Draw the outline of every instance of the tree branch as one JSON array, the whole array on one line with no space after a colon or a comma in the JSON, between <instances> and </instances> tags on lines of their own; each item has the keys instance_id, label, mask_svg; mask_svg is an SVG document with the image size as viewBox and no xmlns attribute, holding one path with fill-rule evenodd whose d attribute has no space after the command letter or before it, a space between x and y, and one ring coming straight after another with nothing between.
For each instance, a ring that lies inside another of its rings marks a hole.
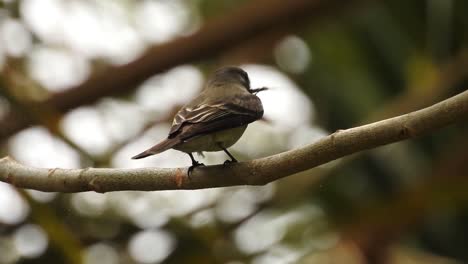
<instances>
[{"instance_id":1,"label":"tree branch","mask_svg":"<svg viewBox=\"0 0 468 264\"><path fill-rule=\"evenodd\" d=\"M126 190L139 190L143 191L189 189L197 189L241 185L262 185L276 180L317 166L353 153L418 136L458 121L464 120L468 115L468 90L458 95L424 109L400 116L370 124L345 130L338 131L308 146L267 157L250 161L231 164L202 167L196 168L191 175L187 178L187 168L163 169L159 168L123 169L101 168L71 169L52 169L32 168L24 166L7 157L0 160L0 180L22 188L29 188L42 191L71 192L91 191L104 192Z\"/></svg>"}]
</instances>

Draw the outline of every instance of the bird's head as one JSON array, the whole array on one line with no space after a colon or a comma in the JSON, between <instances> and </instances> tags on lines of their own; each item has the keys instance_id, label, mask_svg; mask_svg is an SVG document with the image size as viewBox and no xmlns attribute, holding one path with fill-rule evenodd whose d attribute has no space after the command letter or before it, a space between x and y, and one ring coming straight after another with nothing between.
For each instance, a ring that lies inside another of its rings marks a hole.
<instances>
[{"instance_id":1,"label":"bird's head","mask_svg":"<svg viewBox=\"0 0 468 264\"><path fill-rule=\"evenodd\" d=\"M268 89L264 87L257 89L250 89L250 80L246 72L240 68L231 66L223 67L217 70L214 75L210 81L210 85L219 86L230 87L224 85L229 84L240 84L244 88L251 93L256 93Z\"/></svg>"}]
</instances>

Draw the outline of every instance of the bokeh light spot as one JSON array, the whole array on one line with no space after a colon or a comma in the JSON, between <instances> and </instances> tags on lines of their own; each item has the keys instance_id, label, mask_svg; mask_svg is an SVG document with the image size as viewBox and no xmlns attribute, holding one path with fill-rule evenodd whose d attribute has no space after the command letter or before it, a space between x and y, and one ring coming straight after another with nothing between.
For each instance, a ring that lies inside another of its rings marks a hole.
<instances>
[{"instance_id":1,"label":"bokeh light spot","mask_svg":"<svg viewBox=\"0 0 468 264\"><path fill-rule=\"evenodd\" d=\"M3 43L4 48L6 53L11 56L15 57L19 57L24 55L28 52L31 47L32 43L32 38L30 33L24 26L21 21L14 19L9 19L0 24L0 43Z\"/></svg>"},{"instance_id":2,"label":"bokeh light spot","mask_svg":"<svg viewBox=\"0 0 468 264\"><path fill-rule=\"evenodd\" d=\"M147 109L158 112L161 115L168 114L174 106L182 106L198 94L203 84L204 76L198 68L190 65L183 65L172 69L165 73L156 75L145 82L138 90L136 94L136 101Z\"/></svg>"},{"instance_id":3,"label":"bokeh light spot","mask_svg":"<svg viewBox=\"0 0 468 264\"><path fill-rule=\"evenodd\" d=\"M46 129L39 127L32 127L17 133L9 142L10 153L15 157L15 159L22 163L30 166L52 168L56 167L65 168L80 168L80 162L79 164L80 157L72 148L56 137L52 136Z\"/></svg>"},{"instance_id":4,"label":"bokeh light spot","mask_svg":"<svg viewBox=\"0 0 468 264\"><path fill-rule=\"evenodd\" d=\"M9 224L11 225L19 223L25 219L29 212L29 206L21 196L9 185L4 183L0 183L0 223Z\"/></svg>"},{"instance_id":5,"label":"bokeh light spot","mask_svg":"<svg viewBox=\"0 0 468 264\"><path fill-rule=\"evenodd\" d=\"M276 61L280 68L288 72L294 73L296 74L304 72L309 64L311 59L311 53L309 48L305 42L300 38L294 35L286 36L282 41L280 41L275 48L274 53Z\"/></svg>"},{"instance_id":6,"label":"bokeh light spot","mask_svg":"<svg viewBox=\"0 0 468 264\"><path fill-rule=\"evenodd\" d=\"M260 252L270 247L280 240L284 235L286 230L283 222L284 216L278 218L278 214L273 212L265 211L257 214L242 225L235 231L234 238L237 246L243 253L250 254Z\"/></svg>"},{"instance_id":7,"label":"bokeh light spot","mask_svg":"<svg viewBox=\"0 0 468 264\"><path fill-rule=\"evenodd\" d=\"M28 258L35 258L43 254L47 248L48 244L48 239L47 235L41 227L36 225L31 224L27 224L17 229L14 235L14 239L15 245L17 249L21 256Z\"/></svg>"},{"instance_id":8,"label":"bokeh light spot","mask_svg":"<svg viewBox=\"0 0 468 264\"><path fill-rule=\"evenodd\" d=\"M168 257L173 250L175 246L176 242L174 237L169 233L165 231L159 230L149 230L145 231L142 231L136 234L131 238L128 246L131 257L137 261L143 263L157 263L161 262Z\"/></svg>"},{"instance_id":9,"label":"bokeh light spot","mask_svg":"<svg viewBox=\"0 0 468 264\"><path fill-rule=\"evenodd\" d=\"M71 201L73 208L79 213L86 216L98 216L102 214L107 207L107 198L106 194L102 194L93 192L85 192L81 193L73 194Z\"/></svg>"},{"instance_id":10,"label":"bokeh light spot","mask_svg":"<svg viewBox=\"0 0 468 264\"><path fill-rule=\"evenodd\" d=\"M136 24L141 35L150 42L157 43L163 42L172 39L183 31L189 24L190 14L188 9L184 3L178 0L166 1L149 1L140 1L136 8Z\"/></svg>"},{"instance_id":11,"label":"bokeh light spot","mask_svg":"<svg viewBox=\"0 0 468 264\"><path fill-rule=\"evenodd\" d=\"M85 264L118 264L119 262L119 255L117 251L112 246L102 243L98 243L91 246L90 246L85 250L84 259Z\"/></svg>"},{"instance_id":12,"label":"bokeh light spot","mask_svg":"<svg viewBox=\"0 0 468 264\"><path fill-rule=\"evenodd\" d=\"M34 200L42 203L46 203L52 201L57 195L57 193L51 192L45 192L34 190L26 190L26 191Z\"/></svg>"},{"instance_id":13,"label":"bokeh light spot","mask_svg":"<svg viewBox=\"0 0 468 264\"><path fill-rule=\"evenodd\" d=\"M62 121L62 126L66 135L76 143L82 147L88 152L94 155L102 155L111 145L111 140L110 136L106 134L106 130L105 123L99 111L92 107L80 107L67 114Z\"/></svg>"},{"instance_id":14,"label":"bokeh light spot","mask_svg":"<svg viewBox=\"0 0 468 264\"><path fill-rule=\"evenodd\" d=\"M29 56L28 65L29 71L32 77L38 81L44 87L53 91L59 91L67 89L84 81L88 76L90 71L88 61L79 55L63 49L56 49L44 46L37 46L27 55Z\"/></svg>"}]
</instances>

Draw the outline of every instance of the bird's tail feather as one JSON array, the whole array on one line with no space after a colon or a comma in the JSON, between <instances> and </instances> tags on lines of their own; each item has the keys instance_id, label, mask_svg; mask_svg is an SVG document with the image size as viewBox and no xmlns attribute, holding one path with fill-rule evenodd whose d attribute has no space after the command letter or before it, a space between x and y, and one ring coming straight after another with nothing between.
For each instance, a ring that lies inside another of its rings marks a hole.
<instances>
[{"instance_id":1,"label":"bird's tail feather","mask_svg":"<svg viewBox=\"0 0 468 264\"><path fill-rule=\"evenodd\" d=\"M163 141L150 148L139 154L131 158L134 159L139 159L147 157L153 155L158 154L171 148L177 144L178 142L178 140L172 139L167 139Z\"/></svg>"}]
</instances>

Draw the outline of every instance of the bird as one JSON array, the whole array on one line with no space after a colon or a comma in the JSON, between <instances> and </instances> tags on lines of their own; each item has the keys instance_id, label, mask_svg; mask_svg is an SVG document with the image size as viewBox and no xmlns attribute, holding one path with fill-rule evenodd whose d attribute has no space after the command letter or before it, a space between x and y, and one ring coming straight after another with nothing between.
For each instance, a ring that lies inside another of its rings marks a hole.
<instances>
[{"instance_id":1,"label":"bird","mask_svg":"<svg viewBox=\"0 0 468 264\"><path fill-rule=\"evenodd\" d=\"M224 165L238 161L227 149L236 143L241 137L249 124L262 118L264 111L262 103L256 93L269 89L264 87L251 90L248 74L239 67L227 66L216 70L206 83L199 95L180 109L173 119L172 125L166 139L135 156L131 159L139 159L158 154L169 149L173 149L189 154L192 164L188 170L189 176L192 169L198 166L205 166L194 158L193 153L223 151L229 156L230 160L225 160Z\"/></svg>"}]
</instances>

